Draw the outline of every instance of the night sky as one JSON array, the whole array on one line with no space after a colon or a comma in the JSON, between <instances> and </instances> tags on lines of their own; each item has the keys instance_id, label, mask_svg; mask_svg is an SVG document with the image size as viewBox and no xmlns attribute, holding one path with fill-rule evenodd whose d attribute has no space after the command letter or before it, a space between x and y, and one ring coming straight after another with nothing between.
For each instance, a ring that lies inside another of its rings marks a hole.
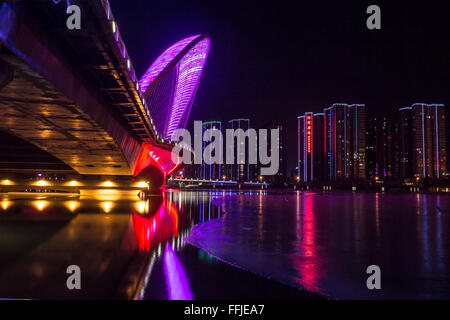
<instances>
[{"instance_id":1,"label":"night sky","mask_svg":"<svg viewBox=\"0 0 450 320\"><path fill-rule=\"evenodd\" d=\"M239 117L251 118L251 127L257 128L270 120L282 121L287 128L289 170L296 164L296 117L307 111L320 112L335 102L354 103L366 103L369 114L395 114L397 109L415 102L443 103L449 106L450 70L450 18L450 1L328 1L267 1L184 1L110 0L112 9L138 75L142 75L156 57L172 44L187 36L204 33L211 35L211 49L189 120L227 120ZM375 3L381 7L382 30L367 30L366 25L366 7Z\"/></svg>"}]
</instances>

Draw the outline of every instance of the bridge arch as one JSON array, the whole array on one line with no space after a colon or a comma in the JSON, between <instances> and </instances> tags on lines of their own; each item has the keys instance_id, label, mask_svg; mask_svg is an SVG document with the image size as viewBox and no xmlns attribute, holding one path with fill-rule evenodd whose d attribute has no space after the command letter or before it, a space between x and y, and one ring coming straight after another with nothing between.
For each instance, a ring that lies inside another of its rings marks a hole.
<instances>
[{"instance_id":1,"label":"bridge arch","mask_svg":"<svg viewBox=\"0 0 450 320\"><path fill-rule=\"evenodd\" d=\"M174 145L170 141L173 133L178 127L185 127L211 44L208 35L196 35L179 41L162 53L139 81L136 75L107 0L95 1L80 0L86 12L88 23L81 32L69 32L60 21L61 12L65 13L63 4L50 7L41 1L22 1L2 3L0 7L0 72L0 117L9 120L0 122L0 128L48 152L81 174L94 175L150 175L159 183L181 164L171 162L171 151ZM156 174L155 168L162 173ZM154 168L145 170L149 166Z\"/></svg>"}]
</instances>

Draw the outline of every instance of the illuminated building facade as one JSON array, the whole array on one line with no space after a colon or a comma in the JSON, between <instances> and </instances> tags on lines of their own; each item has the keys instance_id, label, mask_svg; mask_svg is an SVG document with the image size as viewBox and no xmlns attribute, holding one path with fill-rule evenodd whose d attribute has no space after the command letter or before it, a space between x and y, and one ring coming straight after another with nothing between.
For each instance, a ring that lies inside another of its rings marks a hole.
<instances>
[{"instance_id":1,"label":"illuminated building facade","mask_svg":"<svg viewBox=\"0 0 450 320\"><path fill-rule=\"evenodd\" d=\"M368 120L366 148L366 155L367 177L370 180L374 180L380 182L385 182L394 178L395 174L395 151L396 122L386 116L382 116L380 117L373 117Z\"/></svg>"},{"instance_id":2,"label":"illuminated building facade","mask_svg":"<svg viewBox=\"0 0 450 320\"><path fill-rule=\"evenodd\" d=\"M298 180L303 182L314 181L333 181L352 180L357 181L366 179L366 127L365 104L349 104L337 103L325 109L323 113L316 113L308 112L298 118L298 159L297 168Z\"/></svg>"},{"instance_id":3,"label":"illuminated building facade","mask_svg":"<svg viewBox=\"0 0 450 320\"><path fill-rule=\"evenodd\" d=\"M327 179L331 181L346 180L366 180L366 165L365 161L366 145L366 128L365 105L361 104L355 104L349 105L347 104L337 103L324 110L324 117L326 137L325 138L325 151L327 158Z\"/></svg>"},{"instance_id":4,"label":"illuminated building facade","mask_svg":"<svg viewBox=\"0 0 450 320\"><path fill-rule=\"evenodd\" d=\"M364 104L353 104L348 106L347 119L346 123L347 127L346 142L348 144L348 148L346 148L347 167L347 178L354 180L366 180L366 113Z\"/></svg>"},{"instance_id":5,"label":"illuminated building facade","mask_svg":"<svg viewBox=\"0 0 450 320\"><path fill-rule=\"evenodd\" d=\"M220 163L215 163L208 164L204 161L202 161L200 172L200 178L207 180L217 180L221 179L223 170L223 165ZM205 149L214 139L212 135L211 131L209 131L209 137L207 131L208 129L214 129L218 130L222 133L222 125L221 121L210 121L202 123L202 135L204 139L202 139L203 143L202 148L205 154ZM211 155L213 158L217 156L222 159L224 159L223 150L219 149L220 150L214 149ZM223 153L216 155L216 152ZM222 145L223 141L219 144ZM204 141L208 139L210 141Z\"/></svg>"},{"instance_id":6,"label":"illuminated building facade","mask_svg":"<svg viewBox=\"0 0 450 320\"><path fill-rule=\"evenodd\" d=\"M383 183L387 182L395 183L409 179L440 179L448 177L447 166L446 129L446 112L444 104L433 104L417 103L409 107L400 108L398 117L387 116L373 117L366 122L366 109L364 104L351 104L337 103L324 109L324 113L315 114L310 111L298 117L298 148L297 179L301 182L324 181L359 181L368 180Z\"/></svg>"},{"instance_id":7,"label":"illuminated building facade","mask_svg":"<svg viewBox=\"0 0 450 320\"><path fill-rule=\"evenodd\" d=\"M326 147L325 145L327 156L327 180L333 181L345 179L346 174L345 157L344 157L346 149L345 138L345 132L346 134L345 125L347 104L333 104L332 106L324 110L326 127Z\"/></svg>"},{"instance_id":8,"label":"illuminated building facade","mask_svg":"<svg viewBox=\"0 0 450 320\"><path fill-rule=\"evenodd\" d=\"M413 177L413 153L414 155L412 138L413 136L412 107L405 107L399 109L399 124L398 147L398 155L399 163L398 178L401 180L407 179Z\"/></svg>"},{"instance_id":9,"label":"illuminated building facade","mask_svg":"<svg viewBox=\"0 0 450 320\"><path fill-rule=\"evenodd\" d=\"M245 139L240 142L242 138L239 133L235 139L234 148L234 153L233 151L234 159L233 164L227 164L226 177L228 180L239 181L252 181L252 176L251 167L249 161L249 146L247 140ZM250 119L233 119L228 122L228 129L236 130L241 129L245 132L250 128ZM242 155L246 157L244 163L238 163L238 155Z\"/></svg>"},{"instance_id":10,"label":"illuminated building facade","mask_svg":"<svg viewBox=\"0 0 450 320\"><path fill-rule=\"evenodd\" d=\"M442 104L435 104L415 103L410 108L412 127L412 148L413 152L412 157L412 171L415 178L426 178L439 179L446 175L446 129L445 106Z\"/></svg>"},{"instance_id":11,"label":"illuminated building facade","mask_svg":"<svg viewBox=\"0 0 450 320\"><path fill-rule=\"evenodd\" d=\"M285 127L280 123L276 121L271 121L262 126L260 129L267 129L267 150L271 150L272 144L271 129L277 129L279 134L278 138L279 150L279 168L278 172L274 175L269 175L263 177L262 181L272 184L277 185L281 185L286 182L287 172L287 153L285 137ZM259 171L258 165L250 165L250 171L251 179L255 180L259 179ZM258 139L263 139L260 135Z\"/></svg>"},{"instance_id":12,"label":"illuminated building facade","mask_svg":"<svg viewBox=\"0 0 450 320\"><path fill-rule=\"evenodd\" d=\"M325 118L324 113L316 113L308 112L298 118L298 178L302 182L320 181L324 180L326 171L325 162L326 164L324 139L325 137Z\"/></svg>"}]
</instances>

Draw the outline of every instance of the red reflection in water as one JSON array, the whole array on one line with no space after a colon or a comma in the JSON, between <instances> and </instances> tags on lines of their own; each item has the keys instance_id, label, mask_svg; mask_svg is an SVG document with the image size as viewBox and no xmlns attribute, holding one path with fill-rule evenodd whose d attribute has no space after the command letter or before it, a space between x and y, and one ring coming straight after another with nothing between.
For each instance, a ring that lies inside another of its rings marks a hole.
<instances>
[{"instance_id":1,"label":"red reflection in water","mask_svg":"<svg viewBox=\"0 0 450 320\"><path fill-rule=\"evenodd\" d=\"M313 194L306 193L302 198L304 206L303 207L303 218L301 230L302 236L302 244L301 248L303 252L300 259L296 258L296 264L300 274L300 284L307 290L317 291L316 283L318 279L319 273L317 261L317 249L315 241L315 220L313 204Z\"/></svg>"},{"instance_id":2,"label":"red reflection in water","mask_svg":"<svg viewBox=\"0 0 450 320\"><path fill-rule=\"evenodd\" d=\"M304 203L304 216L303 235L305 245L304 248L306 257L310 257L314 256L314 231L315 233L314 226L314 219L313 204L312 200L311 195L307 194L306 193Z\"/></svg>"},{"instance_id":3,"label":"red reflection in water","mask_svg":"<svg viewBox=\"0 0 450 320\"><path fill-rule=\"evenodd\" d=\"M155 214L151 216L143 216L133 211L132 212L133 229L138 243L139 250L148 252L162 242L169 240L178 234L178 211L174 204L170 201L165 199Z\"/></svg>"}]
</instances>

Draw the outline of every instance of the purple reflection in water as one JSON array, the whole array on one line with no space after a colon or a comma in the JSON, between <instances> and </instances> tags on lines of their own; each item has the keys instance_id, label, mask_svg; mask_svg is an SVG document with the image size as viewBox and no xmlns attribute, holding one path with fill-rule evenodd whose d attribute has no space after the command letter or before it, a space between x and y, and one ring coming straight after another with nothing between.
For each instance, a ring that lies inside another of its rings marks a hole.
<instances>
[{"instance_id":1,"label":"purple reflection in water","mask_svg":"<svg viewBox=\"0 0 450 320\"><path fill-rule=\"evenodd\" d=\"M310 192L292 194L228 195L220 200L226 214L220 219L207 222L194 227L187 241L223 260L251 271L297 288L341 299L448 299L450 295L450 261L449 257L450 239L450 197L444 195L395 192L385 193L335 191L314 193ZM382 290L368 290L366 286L366 268L373 264L380 266L382 273Z\"/></svg>"},{"instance_id":2,"label":"purple reflection in water","mask_svg":"<svg viewBox=\"0 0 450 320\"><path fill-rule=\"evenodd\" d=\"M166 282L168 290L169 300L194 300L193 295L191 291L188 279L182 266L171 245L167 245L165 250L164 257L164 267L166 278Z\"/></svg>"}]
</instances>

